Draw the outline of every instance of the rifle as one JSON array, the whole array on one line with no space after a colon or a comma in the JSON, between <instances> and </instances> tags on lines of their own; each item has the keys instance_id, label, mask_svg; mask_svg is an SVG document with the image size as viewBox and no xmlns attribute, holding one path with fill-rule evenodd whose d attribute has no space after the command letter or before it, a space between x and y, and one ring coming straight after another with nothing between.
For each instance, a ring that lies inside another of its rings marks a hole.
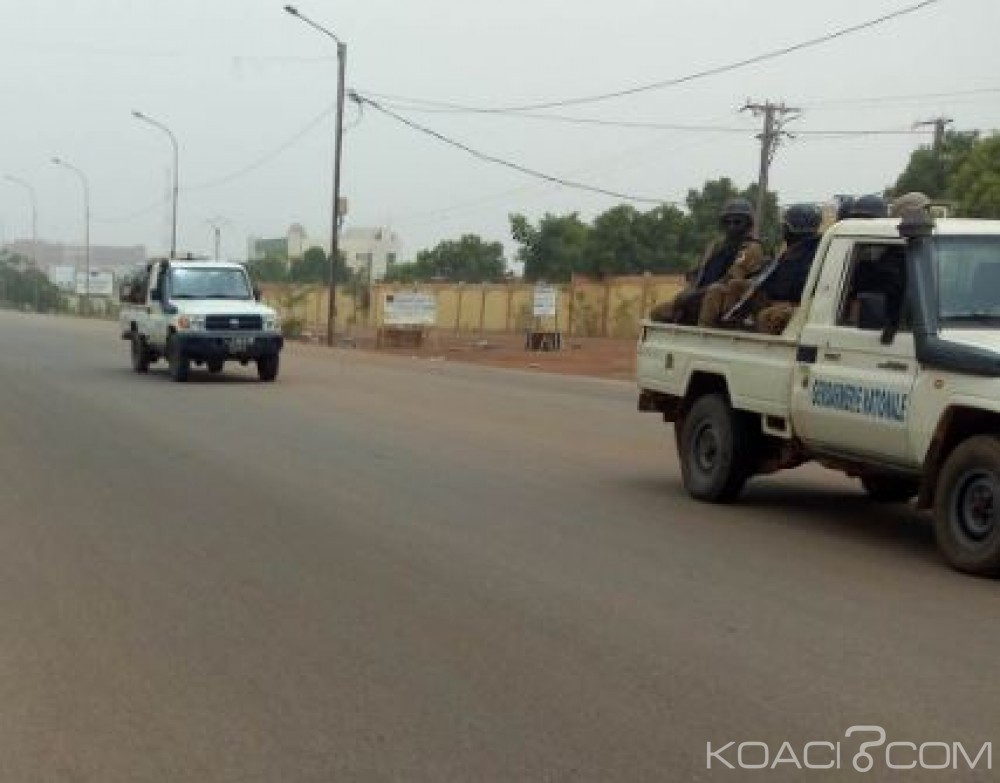
<instances>
[{"instance_id":1,"label":"rifle","mask_svg":"<svg viewBox=\"0 0 1000 783\"><path fill-rule=\"evenodd\" d=\"M737 303L724 314L721 319L722 323L732 324L741 322L750 315L750 304L759 291L764 283L777 267L776 259L770 259L757 274L750 279L750 286Z\"/></svg>"}]
</instances>

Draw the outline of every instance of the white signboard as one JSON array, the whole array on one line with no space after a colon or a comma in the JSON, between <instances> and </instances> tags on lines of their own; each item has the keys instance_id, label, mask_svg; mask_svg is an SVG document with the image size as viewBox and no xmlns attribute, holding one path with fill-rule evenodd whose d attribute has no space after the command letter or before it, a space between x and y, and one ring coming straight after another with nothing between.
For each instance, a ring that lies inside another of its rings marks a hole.
<instances>
[{"instance_id":1,"label":"white signboard","mask_svg":"<svg viewBox=\"0 0 1000 783\"><path fill-rule=\"evenodd\" d=\"M54 266L49 268L48 273L49 278L53 284L61 290L67 292L71 292L74 290L76 275L76 269L72 266Z\"/></svg>"},{"instance_id":2,"label":"white signboard","mask_svg":"<svg viewBox=\"0 0 1000 783\"><path fill-rule=\"evenodd\" d=\"M534 289L533 310L534 317L555 317L557 310L557 292L555 288L547 286L539 286Z\"/></svg>"},{"instance_id":3,"label":"white signboard","mask_svg":"<svg viewBox=\"0 0 1000 783\"><path fill-rule=\"evenodd\" d=\"M89 288L87 282L87 273L82 271L77 274L76 285L76 293L79 295L85 295L89 293L90 296L109 297L114 295L114 276L112 272L95 270L91 270L90 275Z\"/></svg>"},{"instance_id":4,"label":"white signboard","mask_svg":"<svg viewBox=\"0 0 1000 783\"><path fill-rule=\"evenodd\" d=\"M429 293L403 292L385 293L383 304L383 324L393 326L403 326L418 325L431 326L435 325L437 318L437 310L436 295Z\"/></svg>"}]
</instances>

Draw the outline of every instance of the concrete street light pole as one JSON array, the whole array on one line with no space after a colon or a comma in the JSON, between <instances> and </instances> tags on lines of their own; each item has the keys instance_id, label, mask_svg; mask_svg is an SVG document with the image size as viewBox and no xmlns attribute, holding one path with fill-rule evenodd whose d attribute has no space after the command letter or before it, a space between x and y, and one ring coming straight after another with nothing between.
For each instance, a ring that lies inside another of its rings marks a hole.
<instances>
[{"instance_id":1,"label":"concrete street light pole","mask_svg":"<svg viewBox=\"0 0 1000 783\"><path fill-rule=\"evenodd\" d=\"M90 234L90 195L88 179L80 169L60 158L54 156L50 161L56 165L63 167L75 173L80 180L83 189L85 220L85 275L84 298L84 314L90 314L90 271L91 257Z\"/></svg>"},{"instance_id":2,"label":"concrete street light pole","mask_svg":"<svg viewBox=\"0 0 1000 783\"><path fill-rule=\"evenodd\" d=\"M166 133L170 140L173 150L172 212L172 226L171 237L170 258L176 258L179 180L179 151L177 139L171 130L164 124L134 109L131 114L136 118L158 128Z\"/></svg>"},{"instance_id":3,"label":"concrete street light pole","mask_svg":"<svg viewBox=\"0 0 1000 783\"><path fill-rule=\"evenodd\" d=\"M345 95L345 79L347 48L345 43L331 31L305 16L292 5L287 5L283 8L289 14L296 17L336 42L338 58L338 77L335 132L334 173L331 239L329 298L327 336L327 342L331 347L334 343L336 315L336 277L339 258L339 236L341 220L340 209L340 194L344 99Z\"/></svg>"}]
</instances>

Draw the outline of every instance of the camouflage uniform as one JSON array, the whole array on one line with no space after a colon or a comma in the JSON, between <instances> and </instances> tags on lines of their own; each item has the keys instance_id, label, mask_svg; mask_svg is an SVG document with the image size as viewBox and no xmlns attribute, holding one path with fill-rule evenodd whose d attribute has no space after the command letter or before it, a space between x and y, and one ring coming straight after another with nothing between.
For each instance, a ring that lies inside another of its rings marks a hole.
<instances>
[{"instance_id":1,"label":"camouflage uniform","mask_svg":"<svg viewBox=\"0 0 1000 783\"><path fill-rule=\"evenodd\" d=\"M740 244L736 258L721 280L709 285L703 296L698 317L698 326L709 327L717 325L723 315L738 303L751 286L750 278L760 272L764 265L765 260L761 243L756 238L748 238Z\"/></svg>"}]
</instances>

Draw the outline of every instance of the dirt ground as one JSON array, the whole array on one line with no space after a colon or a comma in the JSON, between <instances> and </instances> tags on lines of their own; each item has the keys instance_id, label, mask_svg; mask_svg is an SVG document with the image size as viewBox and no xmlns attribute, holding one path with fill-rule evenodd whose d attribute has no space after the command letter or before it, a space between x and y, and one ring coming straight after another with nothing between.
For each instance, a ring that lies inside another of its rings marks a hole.
<instances>
[{"instance_id":1,"label":"dirt ground","mask_svg":"<svg viewBox=\"0 0 1000 783\"><path fill-rule=\"evenodd\" d=\"M448 361L456 361L498 367L626 380L635 379L636 342L632 340L607 338L563 338L562 350L556 351L530 351L525 349L524 335L498 333L472 334L456 334L452 332L433 331L427 335L421 348L376 348L375 332L360 330L340 336L338 341L341 346L373 351L388 355L411 356Z\"/></svg>"}]
</instances>

